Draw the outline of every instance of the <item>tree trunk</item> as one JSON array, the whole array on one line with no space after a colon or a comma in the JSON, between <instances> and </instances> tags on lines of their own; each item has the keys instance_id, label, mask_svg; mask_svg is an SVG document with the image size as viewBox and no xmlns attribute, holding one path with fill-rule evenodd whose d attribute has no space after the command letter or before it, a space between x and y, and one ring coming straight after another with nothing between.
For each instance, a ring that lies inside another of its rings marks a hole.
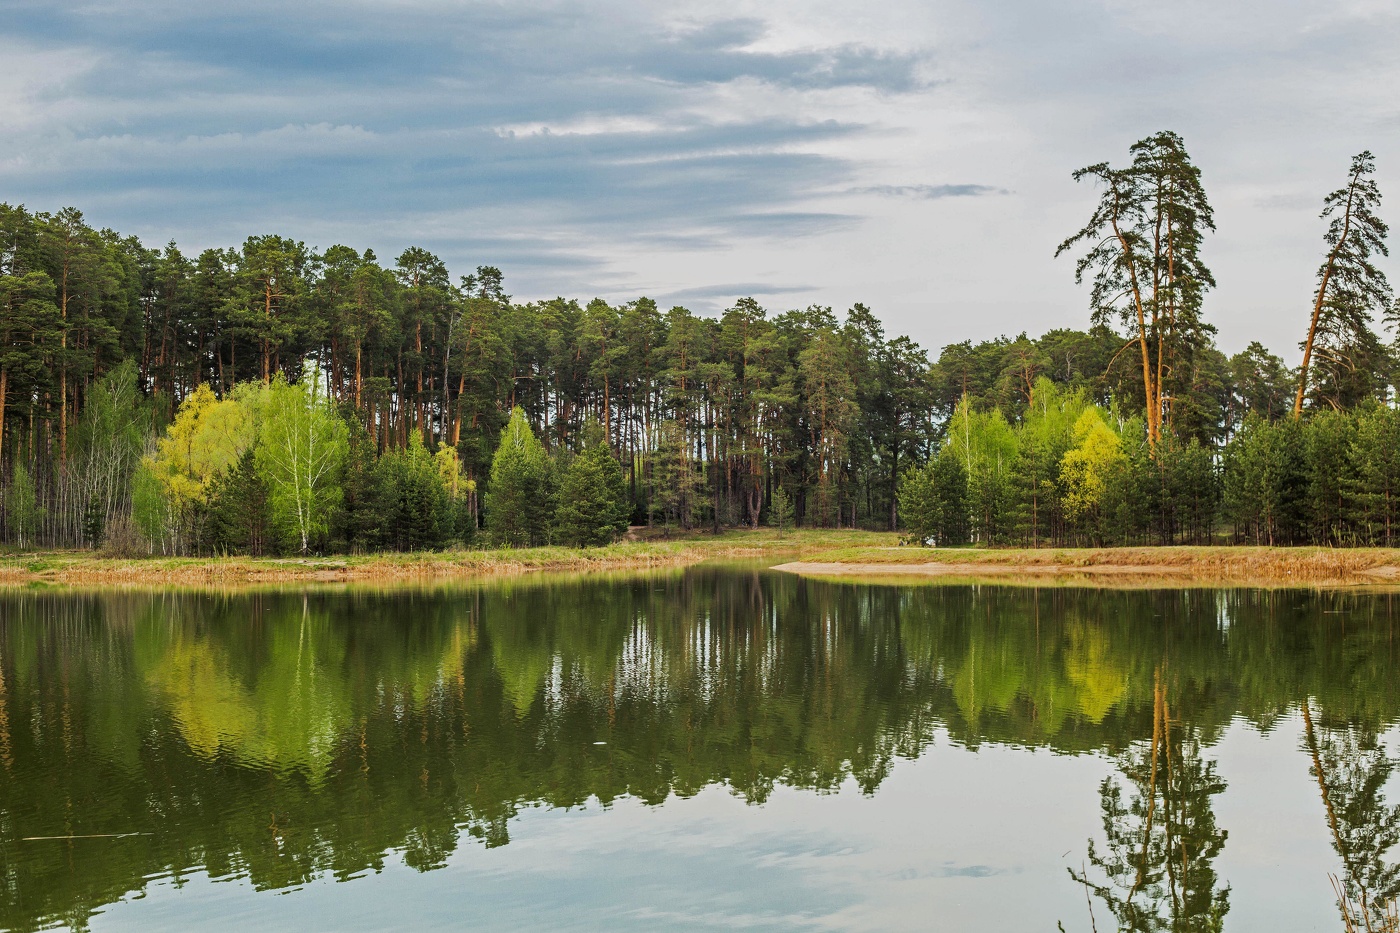
<instances>
[{"instance_id":1,"label":"tree trunk","mask_svg":"<svg viewBox=\"0 0 1400 933\"><path fill-rule=\"evenodd\" d=\"M1305 394L1309 369L1317 328L1325 301L1327 287L1333 272L1336 259L1346 242L1350 227L1355 179L1348 188L1348 198L1344 213L1342 233L1337 243L1329 253L1324 266L1304 347L1304 354L1300 369L1299 384L1295 399L1293 414L1295 419L1300 417Z\"/></svg>"},{"instance_id":2,"label":"tree trunk","mask_svg":"<svg viewBox=\"0 0 1400 933\"><path fill-rule=\"evenodd\" d=\"M1148 435L1150 444L1154 446L1158 439L1159 400L1155 392L1150 355L1146 337L1147 331L1146 319L1136 270L1132 263L1131 250L1115 219L1113 223L1113 228L1128 264L1133 300L1139 328L1138 338L1140 346L1145 393Z\"/></svg>"}]
</instances>

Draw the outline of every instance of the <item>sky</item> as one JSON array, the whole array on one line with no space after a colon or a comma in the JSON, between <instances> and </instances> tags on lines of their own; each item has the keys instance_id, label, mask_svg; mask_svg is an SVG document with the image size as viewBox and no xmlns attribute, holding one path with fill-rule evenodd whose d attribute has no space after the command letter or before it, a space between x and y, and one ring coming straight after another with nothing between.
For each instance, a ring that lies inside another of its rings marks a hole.
<instances>
[{"instance_id":1,"label":"sky","mask_svg":"<svg viewBox=\"0 0 1400 933\"><path fill-rule=\"evenodd\" d=\"M888 327L936 351L948 343L1088 324L1087 289L1075 286L1071 258L1054 259L1055 246L1087 220L1097 192L1070 179L1073 169L1101 161L1126 163L1131 142L1165 128L1184 136L1217 214L1203 253L1219 284L1205 305L1222 349L1233 353L1256 339L1295 362L1322 253L1321 198L1342 184L1352 155L1373 150L1382 192L1400 186L1400 4L1392 0L940 0L869 2L711 0L706 3L526 0L490 4L419 0L188 3L184 0L1 0L0 31L0 200L44 211L74 204L95 224L193 252L265 233L372 249L387 262L410 244L431 248L460 276L480 265L500 266L513 297L630 300L643 295L710 315L749 295L771 310L867 303ZM1400 257L1382 266L1400 278Z\"/></svg>"}]
</instances>

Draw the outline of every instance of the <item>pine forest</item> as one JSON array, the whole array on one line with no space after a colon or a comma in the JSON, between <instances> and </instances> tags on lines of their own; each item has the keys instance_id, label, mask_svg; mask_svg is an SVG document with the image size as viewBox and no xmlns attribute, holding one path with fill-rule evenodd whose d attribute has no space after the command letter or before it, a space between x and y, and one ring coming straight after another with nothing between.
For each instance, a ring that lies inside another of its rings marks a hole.
<instances>
[{"instance_id":1,"label":"pine forest","mask_svg":"<svg viewBox=\"0 0 1400 933\"><path fill-rule=\"evenodd\" d=\"M1315 289L1281 312L1297 317L1299 367L1257 342L1230 356L1215 347L1208 252L1216 224L1201 176L1179 136L1165 131L1136 142L1121 161L1078 170L1086 224L1057 247L1065 273L1082 283L1085 328L945 344L935 352L886 331L872 308L771 310L746 297L715 318L650 301L512 300L503 272L487 265L456 277L427 249L407 248L391 260L344 244L320 249L274 234L192 256L89 225L77 208L45 212L0 203L0 504L5 543L16 548L96 547L123 554L280 554L609 543L637 524L680 531L766 524L899 530L910 543L1012 545L1226 543L1400 545L1400 411L1395 394L1397 306L1379 264L1388 255L1373 156L1358 154L1330 194L1320 191Z\"/></svg>"}]
</instances>

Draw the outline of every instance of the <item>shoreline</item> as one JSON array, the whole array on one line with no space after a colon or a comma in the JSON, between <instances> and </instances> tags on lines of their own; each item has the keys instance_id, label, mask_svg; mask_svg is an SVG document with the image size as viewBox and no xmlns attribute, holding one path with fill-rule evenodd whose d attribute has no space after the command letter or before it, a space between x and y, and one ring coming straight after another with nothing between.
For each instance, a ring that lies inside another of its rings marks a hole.
<instances>
[{"instance_id":1,"label":"shoreline","mask_svg":"<svg viewBox=\"0 0 1400 933\"><path fill-rule=\"evenodd\" d=\"M946 583L983 582L1001 585L1086 585L1107 587L1184 586L1235 587L1400 587L1400 548L1335 549L1312 547L1228 546L1167 546L1149 547L1003 549L858 548L779 564L772 569L813 577L889 582L936 582Z\"/></svg>"},{"instance_id":2,"label":"shoreline","mask_svg":"<svg viewBox=\"0 0 1400 933\"><path fill-rule=\"evenodd\" d=\"M0 555L0 588L32 586L201 586L232 587L277 584L377 583L387 584L444 583L547 573L575 573L680 568L715 559L770 560L775 570L818 578L873 582L1126 587L1400 587L1400 548L1333 549L1312 547L1200 546L1012 549L956 548L941 549L898 546L895 533L798 529L779 536L770 529L731 529L716 535L707 533L629 541L588 549L556 547L301 557L109 557L90 551L14 552Z\"/></svg>"},{"instance_id":3,"label":"shoreline","mask_svg":"<svg viewBox=\"0 0 1400 933\"><path fill-rule=\"evenodd\" d=\"M40 585L83 586L220 586L314 583L435 583L529 574L639 570L682 567L713 559L797 558L812 554L896 540L894 535L882 532L794 530L781 537L769 530L728 530L720 534L692 533L681 536L628 541L595 548L546 547L303 557L107 557L89 550L0 553L0 588Z\"/></svg>"}]
</instances>

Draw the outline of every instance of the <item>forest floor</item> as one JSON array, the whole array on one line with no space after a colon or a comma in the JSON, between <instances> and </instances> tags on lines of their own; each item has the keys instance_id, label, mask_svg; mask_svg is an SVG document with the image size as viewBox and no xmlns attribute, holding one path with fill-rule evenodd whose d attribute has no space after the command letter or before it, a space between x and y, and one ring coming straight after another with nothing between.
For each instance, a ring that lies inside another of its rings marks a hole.
<instances>
[{"instance_id":1,"label":"forest floor","mask_svg":"<svg viewBox=\"0 0 1400 933\"><path fill-rule=\"evenodd\" d=\"M112 557L93 550L0 551L0 585L58 584L79 585L236 585L250 583L345 582L429 582L548 571L566 572L678 567L710 559L763 559L798 558L833 550L896 546L897 534L843 530L791 530L781 534L772 529L729 529L720 533L663 531L635 527L624 541L598 548L455 549L436 552L386 553L305 557Z\"/></svg>"},{"instance_id":2,"label":"forest floor","mask_svg":"<svg viewBox=\"0 0 1400 933\"><path fill-rule=\"evenodd\" d=\"M941 582L991 582L1016 585L1087 585L1117 587L1172 586L1331 587L1343 586L1400 587L1400 549L1239 546L1196 546L1014 549L885 547L855 546L848 549L832 550L780 565L775 569L828 578L899 580L937 580Z\"/></svg>"}]
</instances>

